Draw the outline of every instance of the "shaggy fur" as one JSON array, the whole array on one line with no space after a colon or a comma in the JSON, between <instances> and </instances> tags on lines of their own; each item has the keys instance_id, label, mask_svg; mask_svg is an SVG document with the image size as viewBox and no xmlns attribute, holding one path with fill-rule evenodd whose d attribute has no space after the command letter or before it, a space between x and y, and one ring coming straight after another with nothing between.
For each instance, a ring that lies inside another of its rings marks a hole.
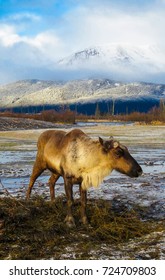
<instances>
[{"instance_id":1,"label":"shaggy fur","mask_svg":"<svg viewBox=\"0 0 165 280\"><path fill-rule=\"evenodd\" d=\"M111 173L113 169L115 169L122 173L128 174L133 166L140 169L139 165L136 162L131 156L126 148L118 142L113 140L105 141L101 139L95 140L92 139L79 129L75 129L67 133L59 130L48 130L41 134L38 141L38 151L35 164L34 163L33 173L39 174L37 177L46 169L47 169L60 176L64 176L72 178L73 183L81 183L82 189L87 189L92 186L94 187L98 187L102 181L104 177ZM125 157L116 157L116 153L118 149L125 150Z\"/></svg>"},{"instance_id":2,"label":"shaggy fur","mask_svg":"<svg viewBox=\"0 0 165 280\"><path fill-rule=\"evenodd\" d=\"M53 200L55 196L54 187L56 182L61 175L64 179L65 190L67 195L68 213L66 219L66 221L69 225L74 223L71 209L73 200L72 193L72 187L75 183L80 185L81 201L82 208L81 209L81 214L83 223L87 223L87 218L85 213L87 197L86 196L86 190L91 187L98 187L102 181L104 177L111 173L114 169L131 177L138 177L142 172L141 168L133 157L129 153L127 148L119 143L119 142L112 139L106 141L99 137L99 140L94 140L79 129L75 129L67 133L63 131L49 130L41 134L38 141L38 150L27 192L27 198L30 197L31 190L37 177L46 169L49 169L52 173L49 182L51 199Z\"/></svg>"}]
</instances>

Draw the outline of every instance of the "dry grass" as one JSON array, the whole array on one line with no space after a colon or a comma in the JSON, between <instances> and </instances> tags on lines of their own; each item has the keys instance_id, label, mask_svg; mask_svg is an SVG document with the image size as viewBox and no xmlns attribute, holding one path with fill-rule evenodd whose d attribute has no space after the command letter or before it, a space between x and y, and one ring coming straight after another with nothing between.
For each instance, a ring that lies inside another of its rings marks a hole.
<instances>
[{"instance_id":1,"label":"dry grass","mask_svg":"<svg viewBox=\"0 0 165 280\"><path fill-rule=\"evenodd\" d=\"M41 113L35 114L16 113L8 111L2 112L0 112L0 116L2 117L19 118L32 119L37 120L50 122L55 123L69 123L74 124L75 122L75 112L72 111L68 109L66 110L62 110L58 112L52 109L53 110L43 110Z\"/></svg>"},{"instance_id":2,"label":"dry grass","mask_svg":"<svg viewBox=\"0 0 165 280\"><path fill-rule=\"evenodd\" d=\"M76 252L74 258L77 259L87 259L93 250L102 242L106 243L108 245L116 244L116 245L127 242L128 240L143 236L149 233L162 230L163 224L152 221L143 222L140 217L137 211L129 211L125 208L116 210L112 208L110 202L102 200L93 200L89 201L87 209L87 214L89 218L90 226L86 227L79 222L80 212L79 202L74 207L74 216L76 220L76 228L71 229L66 226L64 222L66 214L66 202L64 197L57 198L55 204L46 201L42 198L38 196L28 202L23 200L17 200L13 198L0 198L0 219L1 223L0 236L0 259L48 259L53 257L55 259L61 259L64 253L68 247Z\"/></svg>"}]
</instances>

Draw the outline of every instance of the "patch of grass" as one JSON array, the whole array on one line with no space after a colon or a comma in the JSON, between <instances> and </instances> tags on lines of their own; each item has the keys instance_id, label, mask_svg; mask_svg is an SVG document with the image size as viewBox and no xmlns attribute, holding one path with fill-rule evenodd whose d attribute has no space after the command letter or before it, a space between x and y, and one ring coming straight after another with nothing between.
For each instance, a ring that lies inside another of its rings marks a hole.
<instances>
[{"instance_id":1,"label":"patch of grass","mask_svg":"<svg viewBox=\"0 0 165 280\"><path fill-rule=\"evenodd\" d=\"M93 207L89 208L89 211L93 211L89 215L91 220L91 224L93 228L93 230L91 233L94 238L115 243L123 242L127 242L131 238L141 237L141 236L150 232L151 225L151 221L145 224L141 220L139 214L133 210L128 211L126 208L118 211L112 211L109 201L99 200Z\"/></svg>"},{"instance_id":2,"label":"patch of grass","mask_svg":"<svg viewBox=\"0 0 165 280\"><path fill-rule=\"evenodd\" d=\"M19 200L12 198L0 198L0 221L3 221L3 230L0 235L0 259L48 259L53 257L55 259L61 259L64 253L67 254L67 250L70 251L74 258L79 259L88 259L92 251L102 242L107 245L116 244L116 245L134 238L142 236L157 230L160 231L162 225L153 221L148 221L144 223L140 218L138 213L134 211L127 211L126 209L122 212L113 211L110 202L102 200L90 200L87 207L87 214L89 218L90 226L84 226L79 222L80 216L80 209L79 205L74 205L74 215L76 222L76 228L71 229L66 226L64 222L66 214L66 201L64 197L60 197L56 199L56 203L45 201L42 197L38 196L29 201Z\"/></svg>"}]
</instances>

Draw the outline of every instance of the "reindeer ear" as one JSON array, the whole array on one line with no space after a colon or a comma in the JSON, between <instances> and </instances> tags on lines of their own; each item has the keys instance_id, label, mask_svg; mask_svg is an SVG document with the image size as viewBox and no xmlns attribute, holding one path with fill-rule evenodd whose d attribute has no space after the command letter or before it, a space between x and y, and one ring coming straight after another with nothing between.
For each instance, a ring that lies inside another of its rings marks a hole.
<instances>
[{"instance_id":1,"label":"reindeer ear","mask_svg":"<svg viewBox=\"0 0 165 280\"><path fill-rule=\"evenodd\" d=\"M99 141L102 146L103 146L103 150L106 152L107 152L111 149L113 148L113 141L112 140L108 141L103 140L100 136L99 138Z\"/></svg>"},{"instance_id":2,"label":"reindeer ear","mask_svg":"<svg viewBox=\"0 0 165 280\"><path fill-rule=\"evenodd\" d=\"M100 137L99 136L99 141L102 146L104 146L104 142L106 142Z\"/></svg>"}]
</instances>

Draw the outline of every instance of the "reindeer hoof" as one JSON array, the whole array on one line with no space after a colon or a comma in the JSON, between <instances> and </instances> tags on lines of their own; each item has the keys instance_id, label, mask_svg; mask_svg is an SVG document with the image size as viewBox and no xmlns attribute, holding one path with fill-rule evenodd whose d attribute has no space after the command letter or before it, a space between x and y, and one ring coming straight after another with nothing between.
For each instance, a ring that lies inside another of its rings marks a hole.
<instances>
[{"instance_id":1,"label":"reindeer hoof","mask_svg":"<svg viewBox=\"0 0 165 280\"><path fill-rule=\"evenodd\" d=\"M51 204L55 204L55 198L51 198L51 201L50 199Z\"/></svg>"},{"instance_id":2,"label":"reindeer hoof","mask_svg":"<svg viewBox=\"0 0 165 280\"><path fill-rule=\"evenodd\" d=\"M70 228L75 228L76 227L75 223L70 222L66 222L67 227Z\"/></svg>"},{"instance_id":3,"label":"reindeer hoof","mask_svg":"<svg viewBox=\"0 0 165 280\"><path fill-rule=\"evenodd\" d=\"M76 226L75 223L74 218L71 216L66 216L65 220L64 220L66 224L69 228L72 228Z\"/></svg>"},{"instance_id":4,"label":"reindeer hoof","mask_svg":"<svg viewBox=\"0 0 165 280\"><path fill-rule=\"evenodd\" d=\"M88 223L89 225L88 220L86 216L83 216L81 219L82 224L84 225L88 225Z\"/></svg>"},{"instance_id":5,"label":"reindeer hoof","mask_svg":"<svg viewBox=\"0 0 165 280\"><path fill-rule=\"evenodd\" d=\"M30 198L30 194L27 190L25 198L27 200L31 199Z\"/></svg>"}]
</instances>

